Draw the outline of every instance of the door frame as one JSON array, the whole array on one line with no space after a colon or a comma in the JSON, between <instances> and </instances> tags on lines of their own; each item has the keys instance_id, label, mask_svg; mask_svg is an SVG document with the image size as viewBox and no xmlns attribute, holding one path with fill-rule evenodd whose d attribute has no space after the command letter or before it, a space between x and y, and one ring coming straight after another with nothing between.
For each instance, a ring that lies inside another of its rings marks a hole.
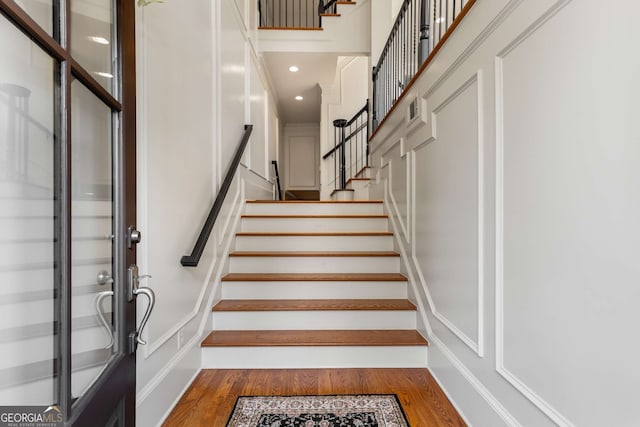
<instances>
[{"instance_id":1,"label":"door frame","mask_svg":"<svg viewBox=\"0 0 640 427\"><path fill-rule=\"evenodd\" d=\"M91 74L72 58L69 46L71 0L53 0L53 34L49 35L33 18L12 0L0 0L0 13L56 61L56 72L54 109L55 113L54 190L56 197L54 204L54 253L57 264L54 270L56 331L53 371L58 402L51 402L58 405L65 418L64 426L103 425L113 419L114 409L119 412L117 425L135 425L136 359L135 352L128 354L129 334L136 330L136 301L127 301L126 280L126 267L136 263L136 246L124 247L128 227L136 225L136 101L135 48L135 2L131 0L114 0L118 62L119 94L114 97L93 78ZM114 228L116 248L113 258L120 271L113 272L118 284L116 293L119 297L114 303L116 323L121 331L118 337L119 350L105 370L85 394L80 397L75 405L71 392L71 160L71 81L77 79L112 111L119 113L119 134L115 136L117 156L114 160L114 181L122 193L114 201L116 222Z\"/></svg>"}]
</instances>

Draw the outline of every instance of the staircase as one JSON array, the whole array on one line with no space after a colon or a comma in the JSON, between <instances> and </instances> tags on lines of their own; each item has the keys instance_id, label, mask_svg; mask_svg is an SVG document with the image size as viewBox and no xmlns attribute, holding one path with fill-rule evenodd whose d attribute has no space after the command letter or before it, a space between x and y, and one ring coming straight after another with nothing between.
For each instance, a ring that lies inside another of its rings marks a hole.
<instances>
[{"instance_id":1,"label":"staircase","mask_svg":"<svg viewBox=\"0 0 640 427\"><path fill-rule=\"evenodd\" d=\"M247 201L246 214L241 217L241 230L236 237L236 250L229 256L229 273L222 278L221 299L212 309L212 331L202 343L203 368L342 368L369 367L427 367L427 342L417 331L416 307L408 298L407 278L400 273L400 257L393 249L393 234L388 231L388 220L381 201L330 201L316 202L294 201Z\"/></svg>"}]
</instances>

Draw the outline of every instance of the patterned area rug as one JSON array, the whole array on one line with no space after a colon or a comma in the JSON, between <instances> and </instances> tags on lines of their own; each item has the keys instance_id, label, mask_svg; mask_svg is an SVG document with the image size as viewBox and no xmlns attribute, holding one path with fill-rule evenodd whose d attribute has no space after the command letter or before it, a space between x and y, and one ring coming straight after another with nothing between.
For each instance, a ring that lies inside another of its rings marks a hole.
<instances>
[{"instance_id":1,"label":"patterned area rug","mask_svg":"<svg viewBox=\"0 0 640 427\"><path fill-rule=\"evenodd\" d=\"M333 395L329 396L242 396L237 399L235 407L226 427L410 427L396 395Z\"/></svg>"}]
</instances>

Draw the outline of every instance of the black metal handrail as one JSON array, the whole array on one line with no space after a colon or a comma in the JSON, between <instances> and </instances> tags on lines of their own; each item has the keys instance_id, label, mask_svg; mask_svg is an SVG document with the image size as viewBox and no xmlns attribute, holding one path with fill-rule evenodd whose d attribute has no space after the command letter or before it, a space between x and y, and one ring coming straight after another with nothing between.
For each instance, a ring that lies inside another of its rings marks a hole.
<instances>
[{"instance_id":1,"label":"black metal handrail","mask_svg":"<svg viewBox=\"0 0 640 427\"><path fill-rule=\"evenodd\" d=\"M244 125L245 132L226 173L225 178L199 235L192 251L190 255L181 257L180 264L185 267L196 267L204 251L206 244L215 224L217 218L237 170L239 164L243 155L253 129L253 125Z\"/></svg>"},{"instance_id":2,"label":"black metal handrail","mask_svg":"<svg viewBox=\"0 0 640 427\"><path fill-rule=\"evenodd\" d=\"M276 194L277 200L283 200L283 195L281 189L280 179L279 175L278 162L275 159L271 162L274 167L275 178L276 182L277 196Z\"/></svg>"},{"instance_id":3,"label":"black metal handrail","mask_svg":"<svg viewBox=\"0 0 640 427\"><path fill-rule=\"evenodd\" d=\"M475 0L405 0L402 5L377 64L373 69L372 77L373 83L372 118L372 127L374 131L382 120L386 117L423 64L435 49L439 42L444 39L450 27L462 13L467 2L467 9Z\"/></svg>"},{"instance_id":4,"label":"black metal handrail","mask_svg":"<svg viewBox=\"0 0 640 427\"><path fill-rule=\"evenodd\" d=\"M348 177L355 178L361 170L368 166L369 159L369 147L368 143L369 137L369 99L366 103L350 120L342 119L334 120L334 147L322 156L324 161L334 154L335 190L340 190L345 189Z\"/></svg>"},{"instance_id":5,"label":"black metal handrail","mask_svg":"<svg viewBox=\"0 0 640 427\"><path fill-rule=\"evenodd\" d=\"M368 121L349 134L349 136L346 136L344 141L341 141L340 143L323 155L322 159L326 159L350 139L359 131L366 126L368 126ZM347 127L351 126L356 120L366 112L368 112L369 108L369 104L367 99L367 102L364 107L360 110L348 121L346 121L344 126Z\"/></svg>"},{"instance_id":6,"label":"black metal handrail","mask_svg":"<svg viewBox=\"0 0 640 427\"><path fill-rule=\"evenodd\" d=\"M330 0L328 1L322 0L319 1L319 5L318 14L321 15L327 13L333 13L333 14L337 13L337 2L340 0Z\"/></svg>"}]
</instances>

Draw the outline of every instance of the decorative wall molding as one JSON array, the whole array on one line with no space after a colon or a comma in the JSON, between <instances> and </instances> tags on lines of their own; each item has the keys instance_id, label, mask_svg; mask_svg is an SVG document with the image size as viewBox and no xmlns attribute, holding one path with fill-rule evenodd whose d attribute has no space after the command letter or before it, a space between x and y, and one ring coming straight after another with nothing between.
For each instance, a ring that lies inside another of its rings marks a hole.
<instances>
[{"instance_id":1,"label":"decorative wall molding","mask_svg":"<svg viewBox=\"0 0 640 427\"><path fill-rule=\"evenodd\" d=\"M412 189L411 195L413 212L410 217L417 218L416 188L418 184L416 174L417 169L416 160L416 154L431 143L437 140L436 130L437 126L437 114L441 111L457 97L476 83L477 96L478 126L478 140L477 144L478 156L477 225L478 229L477 242L477 249L478 253L477 266L478 273L477 278L477 337L475 341L461 330L451 321L439 311L429 291L429 287L416 254L416 227L414 222L412 229L412 258L417 272L428 299L433 315L456 336L480 357L484 357L485 328L484 297L484 262L485 258L484 249L485 242L484 233L484 162L483 154L484 146L484 139L482 107L484 99L482 92L482 70L478 70L432 111L432 135L413 149L410 185Z\"/></svg>"},{"instance_id":2,"label":"decorative wall molding","mask_svg":"<svg viewBox=\"0 0 640 427\"><path fill-rule=\"evenodd\" d=\"M409 168L409 162L405 148L405 138L401 138L389 145L381 157L381 167L383 168L388 167L388 173L387 177L389 198L390 204L398 220L402 234L408 243L411 243L410 224L410 206L410 181L408 175L406 176L407 198L407 218L404 222L399 206L393 193L393 168L391 154L399 145L399 153L398 157L400 160L404 159L408 171Z\"/></svg>"},{"instance_id":3,"label":"decorative wall molding","mask_svg":"<svg viewBox=\"0 0 640 427\"><path fill-rule=\"evenodd\" d=\"M413 291L416 296L418 308L418 311L425 325L426 331L429 336L433 336L433 330L431 326L421 297L419 298L420 293L417 287L417 282L414 275L412 266L403 243L399 240L398 225L395 217L392 212L389 212L389 221L393 230L393 236L397 243L402 261L405 266L409 281L409 285L411 286ZM385 206L389 206L388 199L388 181L385 180L384 185Z\"/></svg>"},{"instance_id":4,"label":"decorative wall molding","mask_svg":"<svg viewBox=\"0 0 640 427\"><path fill-rule=\"evenodd\" d=\"M423 95L423 98L428 99L454 72L481 46L493 33L517 8L524 0L511 0L499 13L478 35L461 53L453 62L438 78Z\"/></svg>"},{"instance_id":5,"label":"decorative wall molding","mask_svg":"<svg viewBox=\"0 0 640 427\"><path fill-rule=\"evenodd\" d=\"M226 219L223 227L215 230L210 238L208 246L213 248L213 252L210 264L204 279L197 299L191 311L185 315L182 319L158 338L150 342L150 345L144 347L143 355L145 359L149 358L152 354L156 352L177 334L183 328L195 318L203 309L202 305L210 285L213 272L219 258L217 241L222 242L224 236L233 234L227 232L229 226L233 216L229 215ZM241 210L242 204L240 200L240 188L239 186L231 203L232 211L237 211L238 216ZM222 259L221 263L224 263L224 257Z\"/></svg>"},{"instance_id":6,"label":"decorative wall molding","mask_svg":"<svg viewBox=\"0 0 640 427\"><path fill-rule=\"evenodd\" d=\"M505 47L495 58L496 147L495 158L496 169L495 174L495 208L496 212L495 221L495 269L496 291L495 311L496 359L496 371L560 427L576 427L571 422L514 374L505 367L504 338L504 235L504 185L505 181L504 166L504 59L529 37L533 34L572 0L559 0Z\"/></svg>"},{"instance_id":7,"label":"decorative wall molding","mask_svg":"<svg viewBox=\"0 0 640 427\"><path fill-rule=\"evenodd\" d=\"M523 427L500 402L482 383L454 354L436 335L430 337L430 341L437 346L444 356L469 383L477 392L503 420L509 427ZM435 373L432 374L436 377L436 381L440 384L442 389L445 390L442 383L437 378Z\"/></svg>"}]
</instances>

